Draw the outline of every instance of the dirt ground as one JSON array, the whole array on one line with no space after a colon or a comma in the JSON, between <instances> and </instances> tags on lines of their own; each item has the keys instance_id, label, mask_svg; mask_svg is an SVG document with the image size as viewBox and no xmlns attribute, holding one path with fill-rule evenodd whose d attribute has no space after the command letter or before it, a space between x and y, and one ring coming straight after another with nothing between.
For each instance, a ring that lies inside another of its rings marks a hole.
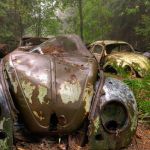
<instances>
[{"instance_id":1,"label":"dirt ground","mask_svg":"<svg viewBox=\"0 0 150 150\"><path fill-rule=\"evenodd\" d=\"M125 150L150 150L150 125L145 125L141 123L139 123L136 134L133 139L132 143L130 144L128 148L124 149ZM14 146L14 150L66 150L66 145L64 144L57 144L51 141L46 139L43 139L39 142L35 142L33 143L20 141L16 141L17 143L15 147ZM74 147L70 150L88 150L88 148L87 147L83 148L77 147L75 144Z\"/></svg>"},{"instance_id":2,"label":"dirt ground","mask_svg":"<svg viewBox=\"0 0 150 150\"><path fill-rule=\"evenodd\" d=\"M137 129L137 131L135 137L134 137L132 142L131 145L125 150L150 150L150 125L146 125L139 123L139 125Z\"/></svg>"}]
</instances>

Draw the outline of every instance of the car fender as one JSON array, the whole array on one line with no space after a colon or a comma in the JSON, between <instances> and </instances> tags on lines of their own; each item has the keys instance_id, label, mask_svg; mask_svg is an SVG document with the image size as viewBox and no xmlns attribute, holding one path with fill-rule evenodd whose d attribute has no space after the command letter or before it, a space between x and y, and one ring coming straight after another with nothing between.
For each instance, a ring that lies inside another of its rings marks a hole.
<instances>
[{"instance_id":1,"label":"car fender","mask_svg":"<svg viewBox=\"0 0 150 150\"><path fill-rule=\"evenodd\" d=\"M102 150L111 149L116 150L122 148L127 147L131 141L132 138L135 133L137 125L137 106L136 101L132 92L124 83L116 79L112 78L106 78L103 88L103 92L104 94L100 97L99 102L97 106L97 110L95 112L95 116L89 127L89 141L90 149L97 150ZM125 108L126 116L121 116L121 112L117 114L115 114L117 119L116 120L124 118L126 120L122 126L115 130L109 130L109 127L111 128L110 126L113 125L113 114L114 112L118 112L116 110L121 110L119 107ZM112 112L112 120L110 117L110 122L108 122L109 118L107 118L107 114L103 114L103 113L107 111L106 106L109 108L107 113L111 116L111 110ZM117 109L113 112L110 106L110 104L112 104L117 107L115 108ZM107 126L106 128L106 124L103 122L105 121L110 123L108 128ZM108 106L109 103L109 107Z\"/></svg>"},{"instance_id":2,"label":"car fender","mask_svg":"<svg viewBox=\"0 0 150 150\"><path fill-rule=\"evenodd\" d=\"M2 65L0 65L0 149L3 150L11 150L13 147L13 119L12 115L9 101L8 96L9 96L8 94L10 93L7 93L7 89L4 83L4 80L2 70L3 72L2 67Z\"/></svg>"}]
</instances>

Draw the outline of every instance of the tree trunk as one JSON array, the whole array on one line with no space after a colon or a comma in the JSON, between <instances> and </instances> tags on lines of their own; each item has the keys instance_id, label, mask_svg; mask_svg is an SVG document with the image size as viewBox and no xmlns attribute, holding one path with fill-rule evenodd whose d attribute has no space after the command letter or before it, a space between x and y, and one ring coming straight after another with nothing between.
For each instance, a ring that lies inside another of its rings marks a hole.
<instances>
[{"instance_id":1,"label":"tree trunk","mask_svg":"<svg viewBox=\"0 0 150 150\"><path fill-rule=\"evenodd\" d=\"M40 37L41 35L41 9L40 7L38 16L37 29L37 36Z\"/></svg>"},{"instance_id":2,"label":"tree trunk","mask_svg":"<svg viewBox=\"0 0 150 150\"><path fill-rule=\"evenodd\" d=\"M19 21L20 33L20 38L24 37L23 36L24 29L22 21L22 17L20 13L19 14Z\"/></svg>"},{"instance_id":3,"label":"tree trunk","mask_svg":"<svg viewBox=\"0 0 150 150\"><path fill-rule=\"evenodd\" d=\"M82 0L79 0L79 9L80 23L80 35L82 40L84 40L83 31L83 4L82 6L83 2Z\"/></svg>"}]
</instances>

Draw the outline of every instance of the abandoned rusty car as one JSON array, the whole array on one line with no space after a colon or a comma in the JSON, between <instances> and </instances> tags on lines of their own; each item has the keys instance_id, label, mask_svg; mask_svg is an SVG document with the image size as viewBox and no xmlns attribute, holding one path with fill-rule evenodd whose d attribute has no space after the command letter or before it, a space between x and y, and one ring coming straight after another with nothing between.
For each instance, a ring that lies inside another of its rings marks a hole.
<instances>
[{"instance_id":1,"label":"abandoned rusty car","mask_svg":"<svg viewBox=\"0 0 150 150\"><path fill-rule=\"evenodd\" d=\"M145 56L135 51L133 47L128 43L123 41L104 40L102 41L97 41L93 43L89 46L90 51L94 54L98 61L101 61L101 58L105 57L105 59L103 63L104 67L104 71L111 73L122 75L122 74L124 75L125 74L134 77L143 77L149 74L150 70L150 60Z\"/></svg>"},{"instance_id":2,"label":"abandoned rusty car","mask_svg":"<svg viewBox=\"0 0 150 150\"><path fill-rule=\"evenodd\" d=\"M38 136L61 136L66 135L66 138L77 139L76 142L79 146L83 146L88 145L89 149L96 150L117 150L128 146L136 130L137 124L137 105L132 91L122 82L116 79L104 76L99 64L92 53L86 49L86 48L79 37L75 35L63 35L54 37L27 52L16 50L6 56L1 60L0 71L0 111L1 115L0 120L0 150L7 150L12 149L15 137L15 132L19 132L15 127L19 128L20 124L29 132Z\"/></svg>"}]
</instances>

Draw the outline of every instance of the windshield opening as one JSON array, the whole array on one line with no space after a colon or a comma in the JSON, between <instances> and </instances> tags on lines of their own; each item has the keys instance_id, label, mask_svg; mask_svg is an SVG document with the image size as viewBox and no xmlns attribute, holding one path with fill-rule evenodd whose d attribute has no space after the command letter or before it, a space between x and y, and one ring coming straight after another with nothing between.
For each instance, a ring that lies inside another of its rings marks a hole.
<instances>
[{"instance_id":1,"label":"windshield opening","mask_svg":"<svg viewBox=\"0 0 150 150\"><path fill-rule=\"evenodd\" d=\"M88 51L83 43L79 37L75 35L67 35L63 36L59 36L50 38L49 40L43 43L37 47L32 50L31 51L31 52L37 50L35 49L41 50L43 54L51 54L49 55L56 54L72 54L88 56L92 56L92 54Z\"/></svg>"},{"instance_id":2,"label":"windshield opening","mask_svg":"<svg viewBox=\"0 0 150 150\"><path fill-rule=\"evenodd\" d=\"M114 44L106 45L106 50L107 54L110 54L116 52L132 52L132 51L131 47L127 44L126 43L124 44Z\"/></svg>"}]
</instances>

